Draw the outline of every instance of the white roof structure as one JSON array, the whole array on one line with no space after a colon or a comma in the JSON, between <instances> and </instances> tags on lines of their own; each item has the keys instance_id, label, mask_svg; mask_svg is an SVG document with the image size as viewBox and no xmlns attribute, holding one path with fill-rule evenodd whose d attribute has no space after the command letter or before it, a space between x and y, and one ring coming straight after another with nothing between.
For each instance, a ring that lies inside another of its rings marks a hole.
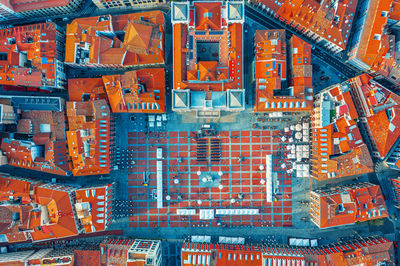
<instances>
[{"instance_id":1,"label":"white roof structure","mask_svg":"<svg viewBox=\"0 0 400 266\"><path fill-rule=\"evenodd\" d=\"M211 241L211 236L206 236L195 235L191 236L191 242L202 243L210 243Z\"/></svg>"},{"instance_id":2,"label":"white roof structure","mask_svg":"<svg viewBox=\"0 0 400 266\"><path fill-rule=\"evenodd\" d=\"M215 215L258 215L259 213L259 209L216 209Z\"/></svg>"},{"instance_id":3,"label":"white roof structure","mask_svg":"<svg viewBox=\"0 0 400 266\"><path fill-rule=\"evenodd\" d=\"M157 160L156 168L157 170L157 208L163 208L163 194L162 196L163 191L162 174L163 176L162 166L162 162L161 160Z\"/></svg>"},{"instance_id":4,"label":"white roof structure","mask_svg":"<svg viewBox=\"0 0 400 266\"><path fill-rule=\"evenodd\" d=\"M272 202L272 193L273 189L272 174L273 170L272 161L272 155L266 155L266 198L267 202Z\"/></svg>"},{"instance_id":5,"label":"white roof structure","mask_svg":"<svg viewBox=\"0 0 400 266\"><path fill-rule=\"evenodd\" d=\"M162 148L157 148L156 153L157 158L156 156L157 159L162 159L163 155L162 157Z\"/></svg>"},{"instance_id":6,"label":"white roof structure","mask_svg":"<svg viewBox=\"0 0 400 266\"><path fill-rule=\"evenodd\" d=\"M196 215L196 210L194 209L177 209L177 215Z\"/></svg>"},{"instance_id":7,"label":"white roof structure","mask_svg":"<svg viewBox=\"0 0 400 266\"><path fill-rule=\"evenodd\" d=\"M214 209L200 209L200 219L203 220L209 220L214 219Z\"/></svg>"},{"instance_id":8,"label":"white roof structure","mask_svg":"<svg viewBox=\"0 0 400 266\"><path fill-rule=\"evenodd\" d=\"M296 169L296 176L300 178L305 178L310 176L309 169L309 164L306 164L298 163L295 165Z\"/></svg>"},{"instance_id":9,"label":"white roof structure","mask_svg":"<svg viewBox=\"0 0 400 266\"><path fill-rule=\"evenodd\" d=\"M241 237L228 237L220 236L219 239L219 243L226 244L245 244L245 238Z\"/></svg>"},{"instance_id":10,"label":"white roof structure","mask_svg":"<svg viewBox=\"0 0 400 266\"><path fill-rule=\"evenodd\" d=\"M243 23L244 21L244 2L228 2L227 5L227 18L230 23Z\"/></svg>"},{"instance_id":11,"label":"white roof structure","mask_svg":"<svg viewBox=\"0 0 400 266\"><path fill-rule=\"evenodd\" d=\"M283 112L272 112L272 114L271 112L269 116L272 117L282 117L283 116Z\"/></svg>"},{"instance_id":12,"label":"white roof structure","mask_svg":"<svg viewBox=\"0 0 400 266\"><path fill-rule=\"evenodd\" d=\"M290 238L289 241L289 245L296 246L301 246L303 247L310 246L310 241L309 239L295 238Z\"/></svg>"},{"instance_id":13,"label":"white roof structure","mask_svg":"<svg viewBox=\"0 0 400 266\"><path fill-rule=\"evenodd\" d=\"M172 14L171 18L171 22L174 23L188 23L189 19L189 7L188 2L184 2L180 3L172 2L171 5Z\"/></svg>"}]
</instances>

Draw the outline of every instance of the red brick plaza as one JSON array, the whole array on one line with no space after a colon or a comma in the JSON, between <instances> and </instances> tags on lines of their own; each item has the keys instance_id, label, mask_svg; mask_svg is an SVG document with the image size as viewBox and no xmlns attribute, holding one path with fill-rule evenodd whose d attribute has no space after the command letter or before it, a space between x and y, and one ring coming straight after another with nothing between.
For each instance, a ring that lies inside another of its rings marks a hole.
<instances>
[{"instance_id":1,"label":"red brick plaza","mask_svg":"<svg viewBox=\"0 0 400 266\"><path fill-rule=\"evenodd\" d=\"M254 130L252 131L221 131L217 133L221 143L221 160L216 163L200 163L196 160L197 148L196 132L169 132L155 133L133 132L129 133L129 148L132 152L132 159L136 161L136 166L130 170L128 186L130 199L135 203L130 218L130 227L157 227L222 226L260 226L288 227L292 226L292 183L291 176L281 171L280 164L286 160L286 153L281 154L280 159L276 156L280 148L278 135L279 131L266 131ZM276 201L270 203L266 202L265 184L260 184L261 178L265 178L265 171L258 170L261 164L265 165L265 157L269 154L273 154L274 171L277 171L281 194ZM208 220L200 220L199 209L259 209L259 215L215 215L214 219ZM163 208L157 209L157 201L155 197L157 184L156 173L156 148L163 148ZM219 183L224 187L208 187L200 186L198 171L205 172L223 172ZM196 209L196 215L185 216L177 215L177 209ZM143 185L146 170L150 174L148 186ZM179 183L175 184L173 179L178 179ZM165 200L167 195L171 197L169 201ZM236 199L234 203L230 203L232 198ZM242 199L238 199L238 194L242 195ZM238 157L244 158L240 163ZM202 205L197 204L200 198ZM177 158L182 158L181 163Z\"/></svg>"}]
</instances>

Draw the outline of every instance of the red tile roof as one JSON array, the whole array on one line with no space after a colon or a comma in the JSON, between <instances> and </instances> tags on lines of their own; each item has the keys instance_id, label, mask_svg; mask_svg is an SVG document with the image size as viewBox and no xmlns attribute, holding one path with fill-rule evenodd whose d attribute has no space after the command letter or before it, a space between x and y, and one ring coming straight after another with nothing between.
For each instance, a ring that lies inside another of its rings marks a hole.
<instances>
[{"instance_id":1,"label":"red tile roof","mask_svg":"<svg viewBox=\"0 0 400 266\"><path fill-rule=\"evenodd\" d=\"M57 7L64 6L68 5L71 0L34 0L36 1L28 0L9 0L10 4L13 8L15 12L22 12L31 10L42 9Z\"/></svg>"},{"instance_id":2,"label":"red tile roof","mask_svg":"<svg viewBox=\"0 0 400 266\"><path fill-rule=\"evenodd\" d=\"M74 176L105 174L109 174L111 165L109 156L110 150L110 113L109 108L105 100L96 100L88 102L67 102L67 113L69 129L66 133L67 139L69 156L71 156L72 162L71 171Z\"/></svg>"},{"instance_id":3,"label":"red tile roof","mask_svg":"<svg viewBox=\"0 0 400 266\"><path fill-rule=\"evenodd\" d=\"M77 210L77 214L78 218L86 233L101 231L106 230L111 218L111 205L109 200L112 199L112 185L98 187L81 189L75 191L77 204L76 202L75 206Z\"/></svg>"},{"instance_id":4,"label":"red tile roof","mask_svg":"<svg viewBox=\"0 0 400 266\"><path fill-rule=\"evenodd\" d=\"M78 227L78 219L80 219L85 233L97 231L105 230L111 220L112 188L112 184L96 187L92 187L81 189L55 184L34 182L18 178L0 175L0 193L2 201L0 214L0 235L5 235L8 242L19 242L29 240L38 241L76 236L80 230ZM82 207L85 203L89 205L91 217L86 216L82 217ZM11 201L15 200L20 196L21 200L19 204L10 205ZM14 198L6 198L5 195L13 195ZM18 216L11 214L19 212ZM88 227L86 222L92 224ZM1 214L8 214L3 217ZM104 214L102 218L100 214Z\"/></svg>"},{"instance_id":5,"label":"red tile roof","mask_svg":"<svg viewBox=\"0 0 400 266\"><path fill-rule=\"evenodd\" d=\"M86 100L92 100L90 101L96 100L103 99L107 100L107 96L105 90L102 78L81 78L77 79L68 79L68 85L69 101L84 101L84 96L87 96L89 98Z\"/></svg>"},{"instance_id":6,"label":"red tile roof","mask_svg":"<svg viewBox=\"0 0 400 266\"><path fill-rule=\"evenodd\" d=\"M311 58L311 46L294 35L290 41L290 56L291 60L289 64L292 72L290 80L287 80L286 73L287 73L286 36L284 30L257 30L254 39L256 52L255 57L256 102L255 107L255 112L276 111L285 111L303 110L311 111L313 103L312 73Z\"/></svg>"},{"instance_id":7,"label":"red tile roof","mask_svg":"<svg viewBox=\"0 0 400 266\"><path fill-rule=\"evenodd\" d=\"M82 265L91 265L95 266L100 265L100 254L99 250L75 250L74 253L74 263L79 266Z\"/></svg>"},{"instance_id":8,"label":"red tile roof","mask_svg":"<svg viewBox=\"0 0 400 266\"><path fill-rule=\"evenodd\" d=\"M393 0L392 3L391 8L389 14L389 19L395 20L398 21L400 20L400 1L398 0Z\"/></svg>"},{"instance_id":9,"label":"red tile roof","mask_svg":"<svg viewBox=\"0 0 400 266\"><path fill-rule=\"evenodd\" d=\"M367 128L371 134L374 146L380 157L384 159L396 141L400 136L400 97L373 80L371 76L364 74L349 80L351 85L352 93L355 98L359 103L359 110L367 120Z\"/></svg>"},{"instance_id":10,"label":"red tile roof","mask_svg":"<svg viewBox=\"0 0 400 266\"><path fill-rule=\"evenodd\" d=\"M27 203L31 202L30 196L30 192L32 189L32 182L29 181L24 179L10 178L6 176L1 176L0 181L0 201L6 200L10 200L10 197L16 199L21 197L22 203Z\"/></svg>"},{"instance_id":11,"label":"red tile roof","mask_svg":"<svg viewBox=\"0 0 400 266\"><path fill-rule=\"evenodd\" d=\"M393 243L384 238L372 237L371 238L357 239L339 243L333 243L328 246L306 247L302 247L278 245L264 245L258 246L234 244L220 244L196 243L184 242L181 251L182 265L186 266L201 265L213 265L217 266L232 265L249 265L253 266L270 265L356 265L364 263L369 266L375 265L381 262L386 262L390 265L394 266L395 257L394 252Z\"/></svg>"},{"instance_id":12,"label":"red tile roof","mask_svg":"<svg viewBox=\"0 0 400 266\"><path fill-rule=\"evenodd\" d=\"M69 167L65 138L65 125L63 112L49 111L22 111L21 116L22 119L17 128L22 131L17 133L28 133L33 135L33 139L23 140L12 139L6 138L2 139L0 148L3 153L8 159L8 164L14 166L61 175L68 175Z\"/></svg>"},{"instance_id":13,"label":"red tile roof","mask_svg":"<svg viewBox=\"0 0 400 266\"><path fill-rule=\"evenodd\" d=\"M195 91L221 91L243 89L242 79L243 75L242 70L242 43L243 39L242 32L242 24L238 23L228 23L226 19L223 15L226 11L226 6L220 3L196 1L190 8L190 12L194 12L195 16L190 18L189 24L179 23L173 24L173 33L174 43L173 47L174 81L174 90L187 89ZM205 52L207 48L198 49L198 43L213 43L218 46L211 58L203 61L197 53ZM189 41L192 43L187 47Z\"/></svg>"},{"instance_id":14,"label":"red tile roof","mask_svg":"<svg viewBox=\"0 0 400 266\"><path fill-rule=\"evenodd\" d=\"M16 27L0 30L0 84L16 86L41 87L53 87L62 88L63 84L59 82L57 78L62 78L62 72L59 71L59 67L57 61L61 54L57 49L58 47L56 37L61 34L56 28L55 23L43 23Z\"/></svg>"},{"instance_id":15,"label":"red tile roof","mask_svg":"<svg viewBox=\"0 0 400 266\"><path fill-rule=\"evenodd\" d=\"M387 67L391 68L394 61L394 53L390 58L388 54L389 48L389 36L385 33L384 29L387 23L388 19L387 13L389 12L391 8L392 0L371 0L367 9L366 19L364 23L360 38L357 42L351 49L349 52L349 61L356 58L360 60L369 66L374 70L377 71L385 68L385 65L389 65ZM386 77L390 71L388 69Z\"/></svg>"},{"instance_id":16,"label":"red tile roof","mask_svg":"<svg viewBox=\"0 0 400 266\"><path fill-rule=\"evenodd\" d=\"M66 191L53 189L44 187L36 186L34 189L34 194L35 202L47 210L49 220L41 223L39 227L29 227L34 231L30 233L34 242L37 241L47 239L60 238L78 235L77 227L72 209L70 194Z\"/></svg>"},{"instance_id":17,"label":"red tile roof","mask_svg":"<svg viewBox=\"0 0 400 266\"><path fill-rule=\"evenodd\" d=\"M86 79L73 79L69 80L69 94L70 100L82 101L86 94L88 100L104 99L108 100L112 113L165 113L165 70L160 68L143 69L125 72L123 75L106 75L101 78Z\"/></svg>"},{"instance_id":18,"label":"red tile roof","mask_svg":"<svg viewBox=\"0 0 400 266\"><path fill-rule=\"evenodd\" d=\"M322 91L317 95L312 118L313 132L313 138L312 177L318 180L324 180L368 173L373 172L373 163L368 149L361 136L361 134L356 122L358 115L357 111L349 90L344 86L339 84L330 87Z\"/></svg>"},{"instance_id":19,"label":"red tile roof","mask_svg":"<svg viewBox=\"0 0 400 266\"><path fill-rule=\"evenodd\" d=\"M222 6L220 2L213 3L213 2L202 3L200 2L196 2L194 3L195 13L195 26L196 30L220 30L221 28L221 8Z\"/></svg>"},{"instance_id":20,"label":"red tile roof","mask_svg":"<svg viewBox=\"0 0 400 266\"><path fill-rule=\"evenodd\" d=\"M347 44L356 10L358 0L344 0L335 2L335 5L331 5L329 1L326 0L318 2L313 0L300 0L296 1L282 0L273 1L267 0L253 0L264 4L272 12L283 21L288 24L295 26L298 29L304 31L309 31L336 45L344 50Z\"/></svg>"},{"instance_id":21,"label":"red tile roof","mask_svg":"<svg viewBox=\"0 0 400 266\"><path fill-rule=\"evenodd\" d=\"M137 65L164 64L164 17L162 11L149 11L145 12L114 16L110 16L79 18L72 21L67 27L65 62L71 64L83 66L123 67L127 67ZM121 42L120 36L120 32L124 32L124 37Z\"/></svg>"},{"instance_id":22,"label":"red tile roof","mask_svg":"<svg viewBox=\"0 0 400 266\"><path fill-rule=\"evenodd\" d=\"M139 70L126 72L122 75L111 75L102 77L109 102L112 112L115 113L127 112L132 113L165 113L165 76L164 69L160 68L156 68L154 69L141 69Z\"/></svg>"},{"instance_id":23,"label":"red tile roof","mask_svg":"<svg viewBox=\"0 0 400 266\"><path fill-rule=\"evenodd\" d=\"M322 189L311 192L311 204L310 209L311 219L319 228L324 228L342 225L353 224L356 222L364 222L364 221L388 217L388 213L382 193L380 189L379 185L373 185L369 183L360 183L349 186L345 186L328 189Z\"/></svg>"}]
</instances>

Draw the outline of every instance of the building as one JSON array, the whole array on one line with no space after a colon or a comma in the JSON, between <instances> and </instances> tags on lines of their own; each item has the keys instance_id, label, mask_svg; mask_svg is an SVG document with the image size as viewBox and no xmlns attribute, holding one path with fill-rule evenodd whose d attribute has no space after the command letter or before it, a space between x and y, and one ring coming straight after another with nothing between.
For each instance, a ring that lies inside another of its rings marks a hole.
<instances>
[{"instance_id":1,"label":"building","mask_svg":"<svg viewBox=\"0 0 400 266\"><path fill-rule=\"evenodd\" d=\"M197 117L218 117L221 111L242 111L245 107L245 91L243 85L243 53L242 49L243 41L244 5L243 1L215 1L211 2L196 1L192 2L171 2L171 18L173 26L173 65L174 69L172 99L172 110L179 112L196 111Z\"/></svg>"},{"instance_id":2,"label":"building","mask_svg":"<svg viewBox=\"0 0 400 266\"><path fill-rule=\"evenodd\" d=\"M349 46L348 58L347 62L354 66L358 69L364 71L376 72L390 79L387 79L397 83L400 81L398 66L395 66L395 43L394 36L388 34L387 25L393 1L377 0L361 0L358 18L353 27L352 40Z\"/></svg>"},{"instance_id":3,"label":"building","mask_svg":"<svg viewBox=\"0 0 400 266\"><path fill-rule=\"evenodd\" d=\"M388 22L387 26L392 27L393 25L396 29L398 27L398 23L400 20L400 1L398 0L393 0L392 3L390 11L388 15Z\"/></svg>"},{"instance_id":4,"label":"building","mask_svg":"<svg viewBox=\"0 0 400 266\"><path fill-rule=\"evenodd\" d=\"M356 108L357 104L352 100L349 82L334 85L323 90L315 96L314 109L312 113L312 169L311 173L312 177L318 180L324 180L362 174L370 173L374 171L373 164L368 147L364 142L359 129L357 122L359 118Z\"/></svg>"},{"instance_id":5,"label":"building","mask_svg":"<svg viewBox=\"0 0 400 266\"><path fill-rule=\"evenodd\" d=\"M43 183L1 174L0 177L0 196L1 200L0 207L3 219L0 229L0 242L16 243L30 241L36 242L54 239L59 239L76 236L80 234L106 230L111 220L111 213L113 186L109 185L79 189L72 187L54 183Z\"/></svg>"},{"instance_id":6,"label":"building","mask_svg":"<svg viewBox=\"0 0 400 266\"><path fill-rule=\"evenodd\" d=\"M100 254L99 245L94 245L94 246L90 248L86 247L80 248L76 248L74 252L74 259L75 265L100 265Z\"/></svg>"},{"instance_id":7,"label":"building","mask_svg":"<svg viewBox=\"0 0 400 266\"><path fill-rule=\"evenodd\" d=\"M71 172L75 176L109 174L111 166L110 151L112 146L110 133L111 129L110 122L110 110L105 100L94 100L96 101L76 102L67 102L66 107L66 112L68 119L69 130L66 133L69 155L72 161Z\"/></svg>"},{"instance_id":8,"label":"building","mask_svg":"<svg viewBox=\"0 0 400 266\"><path fill-rule=\"evenodd\" d=\"M0 253L0 265L5 266L43 265L60 265L71 266L76 265L80 266L86 265L95 266L112 265L106 261L113 261L115 265L119 265L136 266L140 265L147 266L161 266L161 241L153 240L127 239L107 239L100 243L95 240L91 242L81 242L77 245L69 245L65 247L50 248L34 250L27 250L14 252ZM100 252L109 252L109 257L105 256Z\"/></svg>"},{"instance_id":9,"label":"building","mask_svg":"<svg viewBox=\"0 0 400 266\"><path fill-rule=\"evenodd\" d=\"M207 265L223 266L226 265L234 266L291 265L377 265L380 263L387 265L395 265L395 260L393 243L382 237L367 237L369 238L356 239L339 243L334 243L324 246L302 247L283 245L261 245L257 246L238 244L234 245L184 242L181 251L181 266Z\"/></svg>"},{"instance_id":10,"label":"building","mask_svg":"<svg viewBox=\"0 0 400 266\"><path fill-rule=\"evenodd\" d=\"M165 57L164 44L165 40L164 23L164 14L160 11L150 11L116 16L108 15L74 19L71 23L67 25L65 57L65 63L73 67L98 68L126 68L163 65L165 61Z\"/></svg>"},{"instance_id":11,"label":"building","mask_svg":"<svg viewBox=\"0 0 400 266\"><path fill-rule=\"evenodd\" d=\"M64 44L65 36L61 29L54 23L44 23L14 27L0 30L0 43L2 44L0 48L0 85L10 87L39 88L45 91L50 91L54 89L63 89L66 81L64 66L63 62L64 58Z\"/></svg>"},{"instance_id":12,"label":"building","mask_svg":"<svg viewBox=\"0 0 400 266\"><path fill-rule=\"evenodd\" d=\"M18 118L15 112L14 113L14 109L12 106L5 104L0 104L0 124L16 124Z\"/></svg>"},{"instance_id":13,"label":"building","mask_svg":"<svg viewBox=\"0 0 400 266\"><path fill-rule=\"evenodd\" d=\"M129 239L107 239L102 243L100 245L100 263L102 266L109 265L137 265L160 266L162 263L162 258L161 241L157 240Z\"/></svg>"},{"instance_id":14,"label":"building","mask_svg":"<svg viewBox=\"0 0 400 266\"><path fill-rule=\"evenodd\" d=\"M398 178L393 178L391 179L391 183L393 191L392 198L393 196L394 205L396 208L400 208L400 177L396 177Z\"/></svg>"},{"instance_id":15,"label":"building","mask_svg":"<svg viewBox=\"0 0 400 266\"><path fill-rule=\"evenodd\" d=\"M24 18L41 17L59 15L64 15L70 13L76 12L80 8L81 4L85 2L84 0L63 0L59 1L49 0L38 0L34 1L30 0L4 0L0 2L0 21L4 21L13 19Z\"/></svg>"},{"instance_id":16,"label":"building","mask_svg":"<svg viewBox=\"0 0 400 266\"><path fill-rule=\"evenodd\" d=\"M400 96L392 92L373 80L371 76L364 74L349 80L352 96L360 116L361 121L365 127L368 134L374 156L381 159L387 158L397 147L396 141L399 139L400 133Z\"/></svg>"},{"instance_id":17,"label":"building","mask_svg":"<svg viewBox=\"0 0 400 266\"><path fill-rule=\"evenodd\" d=\"M0 22L3 21L18 19L22 17L21 15L14 11L13 7L9 1L1 1L0 4Z\"/></svg>"},{"instance_id":18,"label":"building","mask_svg":"<svg viewBox=\"0 0 400 266\"><path fill-rule=\"evenodd\" d=\"M285 30L257 30L254 37L255 49L255 83L256 91L255 112L276 111L311 111L313 106L312 68L311 63L311 46L295 35L290 39L288 50L286 44L286 37ZM289 50L289 56L285 55Z\"/></svg>"},{"instance_id":19,"label":"building","mask_svg":"<svg viewBox=\"0 0 400 266\"><path fill-rule=\"evenodd\" d=\"M302 0L298 1L282 0L275 1L265 0L252 0L253 3L256 4L269 14L305 35L332 52L336 53L345 50L348 44L358 0L348 1L336 1L324 0L317 2L310 0Z\"/></svg>"},{"instance_id":20,"label":"building","mask_svg":"<svg viewBox=\"0 0 400 266\"><path fill-rule=\"evenodd\" d=\"M118 8L122 9L131 8L136 8L140 9L147 8L155 7L160 4L161 4L165 1L162 0L92 0L95 5L100 9L109 9Z\"/></svg>"},{"instance_id":21,"label":"building","mask_svg":"<svg viewBox=\"0 0 400 266\"><path fill-rule=\"evenodd\" d=\"M156 68L154 69L142 69L134 71L126 72L122 75L114 75L102 76L106 92L112 112L117 113L125 112L132 113L165 113L165 73L163 68Z\"/></svg>"},{"instance_id":22,"label":"building","mask_svg":"<svg viewBox=\"0 0 400 266\"><path fill-rule=\"evenodd\" d=\"M114 188L112 184L108 184L106 185L87 188L83 188L75 190L75 207L78 220L80 224L83 228L84 233L89 233L103 231L107 229L111 222L112 218L112 203L114 195Z\"/></svg>"},{"instance_id":23,"label":"building","mask_svg":"<svg viewBox=\"0 0 400 266\"><path fill-rule=\"evenodd\" d=\"M320 228L327 228L337 226L352 224L357 222L361 222L388 217L388 212L385 203L384 198L379 185L374 185L370 183L358 183L352 185L335 187L327 189L320 189L311 191L310 199L310 209L311 221Z\"/></svg>"},{"instance_id":24,"label":"building","mask_svg":"<svg viewBox=\"0 0 400 266\"><path fill-rule=\"evenodd\" d=\"M148 69L142 69L126 72L121 75L106 75L101 78L92 78L70 79L68 86L70 100L79 101L89 101L104 99L108 101L112 113L165 113L165 72L163 68L150 68Z\"/></svg>"},{"instance_id":25,"label":"building","mask_svg":"<svg viewBox=\"0 0 400 266\"><path fill-rule=\"evenodd\" d=\"M71 174L70 170L69 157L67 151L65 131L64 99L58 97L20 96L1 96L0 100L4 105L12 106L17 117L14 123L2 128L2 132L0 149L2 153L7 159L9 166L18 167L65 176Z\"/></svg>"},{"instance_id":26,"label":"building","mask_svg":"<svg viewBox=\"0 0 400 266\"><path fill-rule=\"evenodd\" d=\"M4 266L19 266L40 264L45 257L50 253L52 252L52 249L48 248L50 249L31 250L27 250L15 252L0 253L0 264ZM66 264L64 265L68 265L70 264Z\"/></svg>"}]
</instances>

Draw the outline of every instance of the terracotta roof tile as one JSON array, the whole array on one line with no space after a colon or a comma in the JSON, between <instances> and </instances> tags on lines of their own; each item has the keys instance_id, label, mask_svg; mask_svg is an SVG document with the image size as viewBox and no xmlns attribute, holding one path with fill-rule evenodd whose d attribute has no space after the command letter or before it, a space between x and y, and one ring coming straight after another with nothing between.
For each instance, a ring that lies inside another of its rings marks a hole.
<instances>
[{"instance_id":1,"label":"terracotta roof tile","mask_svg":"<svg viewBox=\"0 0 400 266\"><path fill-rule=\"evenodd\" d=\"M349 0L337 1L335 5L330 5L330 2L326 0L318 2L311 0L298 0L294 1L284 0L273 1L265 0L256 0L256 2L260 2L265 5L281 19L286 23L294 26L301 31L310 31L315 34L318 35L341 48L345 50L351 29L357 5L358 0Z\"/></svg>"},{"instance_id":2,"label":"terracotta roof tile","mask_svg":"<svg viewBox=\"0 0 400 266\"><path fill-rule=\"evenodd\" d=\"M220 92L231 90L243 90L242 55L243 57L242 45L243 37L242 39L243 24L236 21L229 21L227 15L227 3L194 1L189 7L189 21L178 21L173 24L173 33L174 43L173 50L174 80L174 96L184 92L180 92L177 90L189 90L189 93L197 93L204 92L204 96L197 97L193 94L190 102L183 104L185 108L194 109L203 109L205 105L205 100L209 104L213 104L213 108L226 109L233 108L229 96L220 96L225 94ZM177 109L182 107L175 106Z\"/></svg>"},{"instance_id":3,"label":"terracotta roof tile","mask_svg":"<svg viewBox=\"0 0 400 266\"><path fill-rule=\"evenodd\" d=\"M66 133L68 146L68 152L72 159L71 171L74 176L105 174L109 173L111 167L109 154L110 144L110 113L109 108L105 100L94 100L96 101L76 102L67 102L67 113L69 129Z\"/></svg>"},{"instance_id":4,"label":"terracotta roof tile","mask_svg":"<svg viewBox=\"0 0 400 266\"><path fill-rule=\"evenodd\" d=\"M61 55L58 51L58 43L55 36L61 35L54 23L44 23L22 26L0 30L0 41L1 45L0 52L2 56L0 58L0 84L4 85L19 86L36 87L63 88L63 83L56 78L58 76L62 78L62 74L57 66L57 58Z\"/></svg>"},{"instance_id":5,"label":"terracotta roof tile","mask_svg":"<svg viewBox=\"0 0 400 266\"><path fill-rule=\"evenodd\" d=\"M98 250L75 250L74 253L74 261L75 265L100 265L100 251Z\"/></svg>"},{"instance_id":6,"label":"terracotta roof tile","mask_svg":"<svg viewBox=\"0 0 400 266\"><path fill-rule=\"evenodd\" d=\"M311 192L311 205L310 207L311 219L315 224L321 228L324 228L355 223L370 220L389 217L386 207L384 199L379 186L368 183L359 183L357 184L348 186L336 187L329 189L321 189Z\"/></svg>"},{"instance_id":7,"label":"terracotta roof tile","mask_svg":"<svg viewBox=\"0 0 400 266\"><path fill-rule=\"evenodd\" d=\"M294 35L290 40L289 44L290 58L289 66L292 71L291 80L287 80L286 74L287 72L286 35L284 30L257 30L254 37L255 47L255 67L256 95L255 112L276 111L290 111L299 110L308 111L312 110L313 100L312 74L311 57L311 46Z\"/></svg>"},{"instance_id":8,"label":"terracotta roof tile","mask_svg":"<svg viewBox=\"0 0 400 266\"><path fill-rule=\"evenodd\" d=\"M75 19L67 27L65 62L73 65L86 66L92 66L92 64L98 64L104 67L127 67L135 65L164 64L164 17L162 11L149 11L145 12L114 16L108 16L84 18ZM123 31L123 35L119 34Z\"/></svg>"},{"instance_id":9,"label":"terracotta roof tile","mask_svg":"<svg viewBox=\"0 0 400 266\"><path fill-rule=\"evenodd\" d=\"M366 119L367 121L367 128L371 134L374 146L380 157L384 159L400 136L400 97L373 80L369 75L365 74L349 80L353 94L359 103L359 110Z\"/></svg>"},{"instance_id":10,"label":"terracotta roof tile","mask_svg":"<svg viewBox=\"0 0 400 266\"><path fill-rule=\"evenodd\" d=\"M392 1L382 0L371 0L366 10L367 14L365 16L369 19L366 19L362 29L360 29L360 36L358 40L355 40L355 43L349 52L349 59L350 63L354 59L359 59L376 71L383 67L384 59L389 50L389 35L384 33L384 29L387 23L388 19L387 15L383 16L384 12L389 12L391 7ZM392 66L393 59L390 64Z\"/></svg>"},{"instance_id":11,"label":"terracotta roof tile","mask_svg":"<svg viewBox=\"0 0 400 266\"><path fill-rule=\"evenodd\" d=\"M113 195L113 186L110 184L103 186L80 189L76 191L76 197L77 201L76 208L78 213L78 217L86 233L101 231L106 230L110 221L112 212L111 208L112 204L110 200ZM90 211L84 208L87 203L89 203Z\"/></svg>"},{"instance_id":12,"label":"terracotta roof tile","mask_svg":"<svg viewBox=\"0 0 400 266\"><path fill-rule=\"evenodd\" d=\"M64 6L68 5L71 0L38 0L34 1L30 0L9 0L10 4L13 8L15 12L22 12L32 10L50 8Z\"/></svg>"}]
</instances>

